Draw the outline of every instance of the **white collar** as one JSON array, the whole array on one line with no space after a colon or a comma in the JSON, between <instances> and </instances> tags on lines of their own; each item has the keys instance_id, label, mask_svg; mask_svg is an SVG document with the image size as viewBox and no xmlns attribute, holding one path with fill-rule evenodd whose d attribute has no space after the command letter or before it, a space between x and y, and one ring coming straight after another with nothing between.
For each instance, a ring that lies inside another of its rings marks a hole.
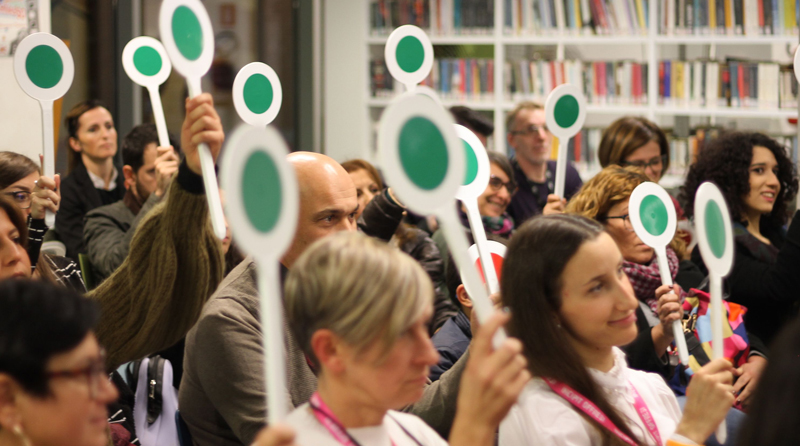
<instances>
[{"instance_id":1,"label":"white collar","mask_svg":"<svg viewBox=\"0 0 800 446\"><path fill-rule=\"evenodd\" d=\"M628 373L628 368L624 352L617 347L613 347L614 359L614 365L608 372L604 372L591 368L587 369L594 380L610 398L614 395L621 396L627 400L630 399L631 405L633 400L628 391L630 385Z\"/></svg>"},{"instance_id":2,"label":"white collar","mask_svg":"<svg viewBox=\"0 0 800 446\"><path fill-rule=\"evenodd\" d=\"M115 166L113 170L108 189L105 186L105 181L100 177L96 175L87 169L87 173L95 188L102 190L112 191L116 189L117 185L116 180L118 176L118 172Z\"/></svg>"}]
</instances>

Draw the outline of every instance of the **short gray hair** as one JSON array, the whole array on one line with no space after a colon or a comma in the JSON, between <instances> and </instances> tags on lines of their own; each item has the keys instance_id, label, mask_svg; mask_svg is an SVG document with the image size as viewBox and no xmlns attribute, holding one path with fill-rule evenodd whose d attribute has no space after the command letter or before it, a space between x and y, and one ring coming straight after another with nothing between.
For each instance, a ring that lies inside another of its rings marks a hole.
<instances>
[{"instance_id":1,"label":"short gray hair","mask_svg":"<svg viewBox=\"0 0 800 446\"><path fill-rule=\"evenodd\" d=\"M317 330L328 329L361 352L376 339L382 340L386 353L398 337L416 321L433 301L433 286L427 274L415 260L403 252L384 243L356 232L341 232L318 241L303 253L292 267L285 284L285 305L289 325L303 351L318 370L320 365L311 348L311 338Z\"/></svg>"}]
</instances>

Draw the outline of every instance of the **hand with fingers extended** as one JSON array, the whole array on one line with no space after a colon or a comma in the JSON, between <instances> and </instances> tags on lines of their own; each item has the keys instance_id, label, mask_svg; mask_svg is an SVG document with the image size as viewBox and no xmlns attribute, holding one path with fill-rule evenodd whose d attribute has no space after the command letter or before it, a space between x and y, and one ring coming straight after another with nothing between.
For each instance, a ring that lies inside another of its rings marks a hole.
<instances>
[{"instance_id":1,"label":"hand with fingers extended","mask_svg":"<svg viewBox=\"0 0 800 446\"><path fill-rule=\"evenodd\" d=\"M157 147L157 157L155 161L156 178L157 182L155 191L154 192L157 197L162 198L179 166L180 159L171 145L166 147Z\"/></svg>"},{"instance_id":2,"label":"hand with fingers extended","mask_svg":"<svg viewBox=\"0 0 800 446\"><path fill-rule=\"evenodd\" d=\"M199 150L200 144L206 144L208 147L215 162L224 143L224 133L220 118L215 109L212 97L209 93L204 93L193 98L186 98L186 116L181 129L181 146L185 154L188 167L198 175L202 175Z\"/></svg>"},{"instance_id":3,"label":"hand with fingers extended","mask_svg":"<svg viewBox=\"0 0 800 446\"><path fill-rule=\"evenodd\" d=\"M734 376L737 372L728 360L720 357L708 363L693 375L686 392L687 399L682 418L675 432L692 440L699 444L703 444L725 418L734 403L733 387L732 385Z\"/></svg>"},{"instance_id":4,"label":"hand with fingers extended","mask_svg":"<svg viewBox=\"0 0 800 446\"><path fill-rule=\"evenodd\" d=\"M297 446L295 442L295 431L290 426L279 423L263 428L258 434L251 446Z\"/></svg>"},{"instance_id":5,"label":"hand with fingers extended","mask_svg":"<svg viewBox=\"0 0 800 446\"><path fill-rule=\"evenodd\" d=\"M44 219L45 215L48 210L54 213L58 212L61 199L60 185L61 181L60 175L56 174L53 178L42 176L35 182L35 186L31 194L31 219Z\"/></svg>"},{"instance_id":6,"label":"hand with fingers extended","mask_svg":"<svg viewBox=\"0 0 800 446\"><path fill-rule=\"evenodd\" d=\"M680 295L682 294L682 290L680 286L676 284L671 286L667 285L662 285L656 289L655 293L657 300L657 315L661 324L665 336L671 339L674 338L673 332L671 327L673 322L682 320L683 316L683 309L681 305Z\"/></svg>"},{"instance_id":7,"label":"hand with fingers extended","mask_svg":"<svg viewBox=\"0 0 800 446\"><path fill-rule=\"evenodd\" d=\"M567 203L566 199L564 199L554 194L549 194L547 197L547 202L542 212L543 215L563 214L565 211Z\"/></svg>"},{"instance_id":8,"label":"hand with fingers extended","mask_svg":"<svg viewBox=\"0 0 800 446\"><path fill-rule=\"evenodd\" d=\"M737 370L739 376L733 387L734 393L738 402L746 407L750 404L752 395L757 387L758 382L767 364L767 360L760 356L754 355L747 359L749 360Z\"/></svg>"},{"instance_id":9,"label":"hand with fingers extended","mask_svg":"<svg viewBox=\"0 0 800 446\"><path fill-rule=\"evenodd\" d=\"M450 438L450 445L464 445L493 444L494 436L499 424L507 414L532 376L527 369L527 362L522 353L522 343L514 338L507 338L499 348L495 349L492 345L493 336L511 317L497 310L474 334L470 349L470 357L462 376L459 391L456 416Z\"/></svg>"}]
</instances>

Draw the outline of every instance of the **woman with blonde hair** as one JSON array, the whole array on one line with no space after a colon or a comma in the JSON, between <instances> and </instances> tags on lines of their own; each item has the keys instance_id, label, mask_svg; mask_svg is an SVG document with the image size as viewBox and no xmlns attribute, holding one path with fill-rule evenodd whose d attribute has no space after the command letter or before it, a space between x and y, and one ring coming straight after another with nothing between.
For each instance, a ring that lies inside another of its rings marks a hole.
<instances>
[{"instance_id":1,"label":"woman with blonde hair","mask_svg":"<svg viewBox=\"0 0 800 446\"><path fill-rule=\"evenodd\" d=\"M423 269L409 256L362 234L344 232L317 241L294 264L286 280L285 306L290 329L318 376L318 387L308 403L297 407L285 421L297 431L297 443L308 445L337 445L341 444L382 446L447 445L434 430L417 417L396 411L420 399L428 381L429 368L437 362L438 356L428 335L427 323L433 312L433 287ZM507 338L496 351L491 345L493 334L509 317L498 312L483 325L474 338L469 358L461 380L455 420L449 437L453 445L494 445L496 429L529 379L519 341Z\"/></svg>"}]
</instances>

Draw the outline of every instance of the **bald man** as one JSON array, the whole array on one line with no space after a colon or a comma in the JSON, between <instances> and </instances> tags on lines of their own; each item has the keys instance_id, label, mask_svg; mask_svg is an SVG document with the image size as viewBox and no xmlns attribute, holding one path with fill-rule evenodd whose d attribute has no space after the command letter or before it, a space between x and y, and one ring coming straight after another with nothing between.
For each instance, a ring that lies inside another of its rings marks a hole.
<instances>
[{"instance_id":1,"label":"bald man","mask_svg":"<svg viewBox=\"0 0 800 446\"><path fill-rule=\"evenodd\" d=\"M196 446L235 446L250 445L266 422L262 338L255 264L249 257L229 274L204 309L199 321L187 336L184 364L184 374L179 393L179 407ZM296 260L314 241L340 231L360 230L388 241L402 218L403 209L386 189L367 205L357 225L355 217L358 206L355 186L346 171L333 159L316 153L296 152L287 157L295 168L300 188L300 211L297 230L291 246L281 261L281 277L282 281ZM465 358L426 390L422 400L409 409L446 435L454 417L458 385ZM284 332L287 357L288 401L294 408L306 402L316 389L317 381L300 347L286 326Z\"/></svg>"}]
</instances>

